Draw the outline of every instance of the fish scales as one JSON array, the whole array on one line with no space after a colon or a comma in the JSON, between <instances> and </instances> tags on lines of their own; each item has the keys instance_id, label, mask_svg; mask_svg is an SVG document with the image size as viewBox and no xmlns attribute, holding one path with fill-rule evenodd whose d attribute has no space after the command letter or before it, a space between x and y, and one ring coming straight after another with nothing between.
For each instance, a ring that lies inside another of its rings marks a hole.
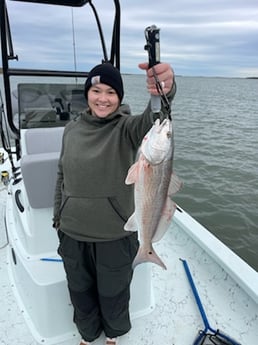
<instances>
[{"instance_id":1,"label":"fish scales","mask_svg":"<svg viewBox=\"0 0 258 345\"><path fill-rule=\"evenodd\" d=\"M161 164L153 166L147 162L142 155L141 159L144 171L140 176L142 177L142 181L139 181L139 189L136 194L136 198L140 198L135 203L140 206L137 208L142 215L142 227L149 227L150 231L143 231L143 235L148 236L151 240L154 236L159 222L159 218L163 208L166 198L166 194L170 180L167 178L167 174L171 174L172 168L172 163L173 162L169 161L170 164Z\"/></svg>"},{"instance_id":2,"label":"fish scales","mask_svg":"<svg viewBox=\"0 0 258 345\"><path fill-rule=\"evenodd\" d=\"M173 173L173 141L172 124L170 120L166 119L161 124L158 119L144 138L141 146L138 160L132 166L129 170L126 180L127 184L135 183L135 211L128 221L125 226L125 230L140 232L140 247L133 263L134 267L139 264L145 262L152 262L157 264L164 268L167 268L154 250L152 243L160 240L169 227L171 220L176 208L175 203L171 200L171 196L176 193L181 186L181 182Z\"/></svg>"}]
</instances>

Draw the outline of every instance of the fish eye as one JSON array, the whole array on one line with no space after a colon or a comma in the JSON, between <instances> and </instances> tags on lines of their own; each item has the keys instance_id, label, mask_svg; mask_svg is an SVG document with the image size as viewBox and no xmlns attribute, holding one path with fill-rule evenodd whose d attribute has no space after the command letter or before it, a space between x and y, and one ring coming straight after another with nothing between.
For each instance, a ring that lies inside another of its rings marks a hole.
<instances>
[{"instance_id":1,"label":"fish eye","mask_svg":"<svg viewBox=\"0 0 258 345\"><path fill-rule=\"evenodd\" d=\"M172 133L173 132L169 131L167 133L167 138L171 138L172 137Z\"/></svg>"}]
</instances>

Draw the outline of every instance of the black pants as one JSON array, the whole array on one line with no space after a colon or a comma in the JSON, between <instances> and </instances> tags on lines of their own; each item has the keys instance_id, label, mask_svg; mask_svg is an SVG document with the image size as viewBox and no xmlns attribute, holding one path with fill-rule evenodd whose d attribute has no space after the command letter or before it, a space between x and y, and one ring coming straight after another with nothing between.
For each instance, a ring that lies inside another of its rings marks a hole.
<instances>
[{"instance_id":1,"label":"black pants","mask_svg":"<svg viewBox=\"0 0 258 345\"><path fill-rule=\"evenodd\" d=\"M83 242L75 240L65 234L59 230L58 233L60 241L58 252L63 260L66 273L71 300L74 308L74 321L83 339L87 341L94 341L103 331L107 337L115 337L120 336L128 332L131 327L129 312L130 286L133 273L132 266L132 262L137 252L139 244L135 233L119 240L102 242Z\"/></svg>"}]
</instances>

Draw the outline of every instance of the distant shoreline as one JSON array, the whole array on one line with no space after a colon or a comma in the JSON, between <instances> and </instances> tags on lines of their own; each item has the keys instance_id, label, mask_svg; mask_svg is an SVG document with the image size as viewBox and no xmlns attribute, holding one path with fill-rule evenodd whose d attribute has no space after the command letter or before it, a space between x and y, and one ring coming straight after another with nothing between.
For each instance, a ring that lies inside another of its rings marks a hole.
<instances>
[{"instance_id":1,"label":"distant shoreline","mask_svg":"<svg viewBox=\"0 0 258 345\"><path fill-rule=\"evenodd\" d=\"M258 79L258 76L242 77L230 77L224 76L226 77L222 76L195 76L183 75L179 74L175 76L178 77L191 77L206 78L206 77L209 78L231 78L248 79ZM130 73L123 73L122 71L122 75L136 75L138 74ZM1 66L0 68L0 75L4 74L3 73L3 70Z\"/></svg>"}]
</instances>

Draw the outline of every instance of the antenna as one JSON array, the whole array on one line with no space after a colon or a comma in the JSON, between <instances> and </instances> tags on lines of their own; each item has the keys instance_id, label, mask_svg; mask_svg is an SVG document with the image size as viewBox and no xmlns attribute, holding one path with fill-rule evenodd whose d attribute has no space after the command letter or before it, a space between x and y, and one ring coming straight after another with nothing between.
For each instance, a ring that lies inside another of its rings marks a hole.
<instances>
[{"instance_id":1,"label":"antenna","mask_svg":"<svg viewBox=\"0 0 258 345\"><path fill-rule=\"evenodd\" d=\"M72 29L73 45L73 52L74 66L74 70L75 72L77 71L77 67L76 50L75 35L74 18L73 8L71 8L71 13L72 25ZM77 76L76 78L75 77L77 83Z\"/></svg>"}]
</instances>

